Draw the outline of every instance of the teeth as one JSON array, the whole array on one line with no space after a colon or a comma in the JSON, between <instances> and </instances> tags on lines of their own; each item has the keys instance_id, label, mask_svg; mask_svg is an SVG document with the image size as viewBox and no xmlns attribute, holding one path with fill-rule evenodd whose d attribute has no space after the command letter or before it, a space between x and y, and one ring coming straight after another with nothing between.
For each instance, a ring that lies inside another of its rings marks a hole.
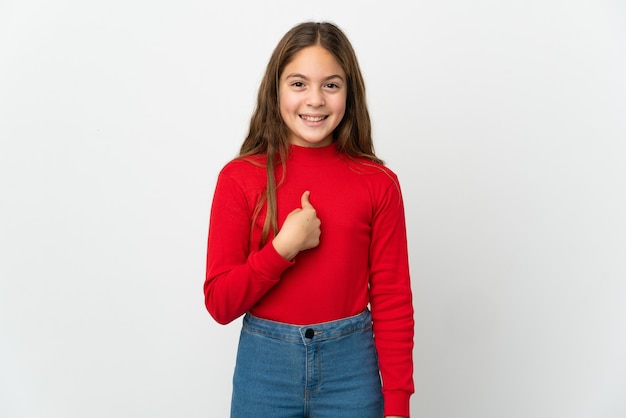
<instances>
[{"instance_id":1,"label":"teeth","mask_svg":"<svg viewBox=\"0 0 626 418\"><path fill-rule=\"evenodd\" d=\"M317 122L322 120L326 118L326 116L322 116L316 117L301 115L301 118L305 119L305 120L313 122Z\"/></svg>"}]
</instances>

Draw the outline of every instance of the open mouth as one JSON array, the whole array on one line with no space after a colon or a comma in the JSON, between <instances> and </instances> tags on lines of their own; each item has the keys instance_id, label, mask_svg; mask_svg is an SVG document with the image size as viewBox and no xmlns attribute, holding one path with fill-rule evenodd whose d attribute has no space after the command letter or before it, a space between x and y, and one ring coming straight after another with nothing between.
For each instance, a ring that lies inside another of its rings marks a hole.
<instances>
[{"instance_id":1,"label":"open mouth","mask_svg":"<svg viewBox=\"0 0 626 418\"><path fill-rule=\"evenodd\" d=\"M311 122L319 122L326 119L328 116L329 115L321 116L315 116L303 115L299 115L301 119Z\"/></svg>"}]
</instances>

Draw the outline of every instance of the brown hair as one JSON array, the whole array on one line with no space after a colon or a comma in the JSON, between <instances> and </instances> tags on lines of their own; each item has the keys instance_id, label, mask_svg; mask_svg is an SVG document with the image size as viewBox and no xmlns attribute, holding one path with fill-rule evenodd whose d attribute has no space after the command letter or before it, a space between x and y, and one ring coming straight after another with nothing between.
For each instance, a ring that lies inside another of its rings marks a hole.
<instances>
[{"instance_id":1,"label":"brown hair","mask_svg":"<svg viewBox=\"0 0 626 418\"><path fill-rule=\"evenodd\" d=\"M331 53L345 72L347 80L347 91L345 116L332 134L338 150L351 158L360 157L378 163L383 163L374 153L369 113L367 108L364 82L355 52L347 37L336 25L326 22L305 22L294 27L285 34L272 53L259 89L256 107L251 118L249 132L241 147L239 156L243 157L260 154L266 154L266 163L267 185L264 195L258 203L255 214L257 216L266 201L267 211L261 239L261 246L267 241L271 231L274 235L278 232L275 169L277 164L282 164L283 180L285 175L285 163L289 147L288 130L280 115L279 104L279 83L283 70L300 50L318 44Z\"/></svg>"}]
</instances>

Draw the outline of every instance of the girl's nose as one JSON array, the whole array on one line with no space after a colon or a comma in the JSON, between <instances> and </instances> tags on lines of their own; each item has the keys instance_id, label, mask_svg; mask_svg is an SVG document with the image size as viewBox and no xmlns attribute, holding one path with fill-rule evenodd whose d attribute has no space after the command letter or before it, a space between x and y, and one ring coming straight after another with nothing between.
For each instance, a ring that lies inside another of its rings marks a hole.
<instances>
[{"instance_id":1,"label":"girl's nose","mask_svg":"<svg viewBox=\"0 0 626 418\"><path fill-rule=\"evenodd\" d=\"M308 94L307 97L306 104L313 107L319 107L324 105L325 103L324 97L322 93L319 89L310 89Z\"/></svg>"}]
</instances>

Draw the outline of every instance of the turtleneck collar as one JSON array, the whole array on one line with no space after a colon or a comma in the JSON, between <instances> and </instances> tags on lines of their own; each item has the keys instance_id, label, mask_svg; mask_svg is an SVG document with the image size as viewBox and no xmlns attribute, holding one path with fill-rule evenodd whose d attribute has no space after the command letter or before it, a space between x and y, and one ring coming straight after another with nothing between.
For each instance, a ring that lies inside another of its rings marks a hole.
<instances>
[{"instance_id":1,"label":"turtleneck collar","mask_svg":"<svg viewBox=\"0 0 626 418\"><path fill-rule=\"evenodd\" d=\"M335 141L329 145L321 147L307 147L290 144L288 161L292 163L308 165L312 165L331 164L340 158Z\"/></svg>"}]
</instances>

